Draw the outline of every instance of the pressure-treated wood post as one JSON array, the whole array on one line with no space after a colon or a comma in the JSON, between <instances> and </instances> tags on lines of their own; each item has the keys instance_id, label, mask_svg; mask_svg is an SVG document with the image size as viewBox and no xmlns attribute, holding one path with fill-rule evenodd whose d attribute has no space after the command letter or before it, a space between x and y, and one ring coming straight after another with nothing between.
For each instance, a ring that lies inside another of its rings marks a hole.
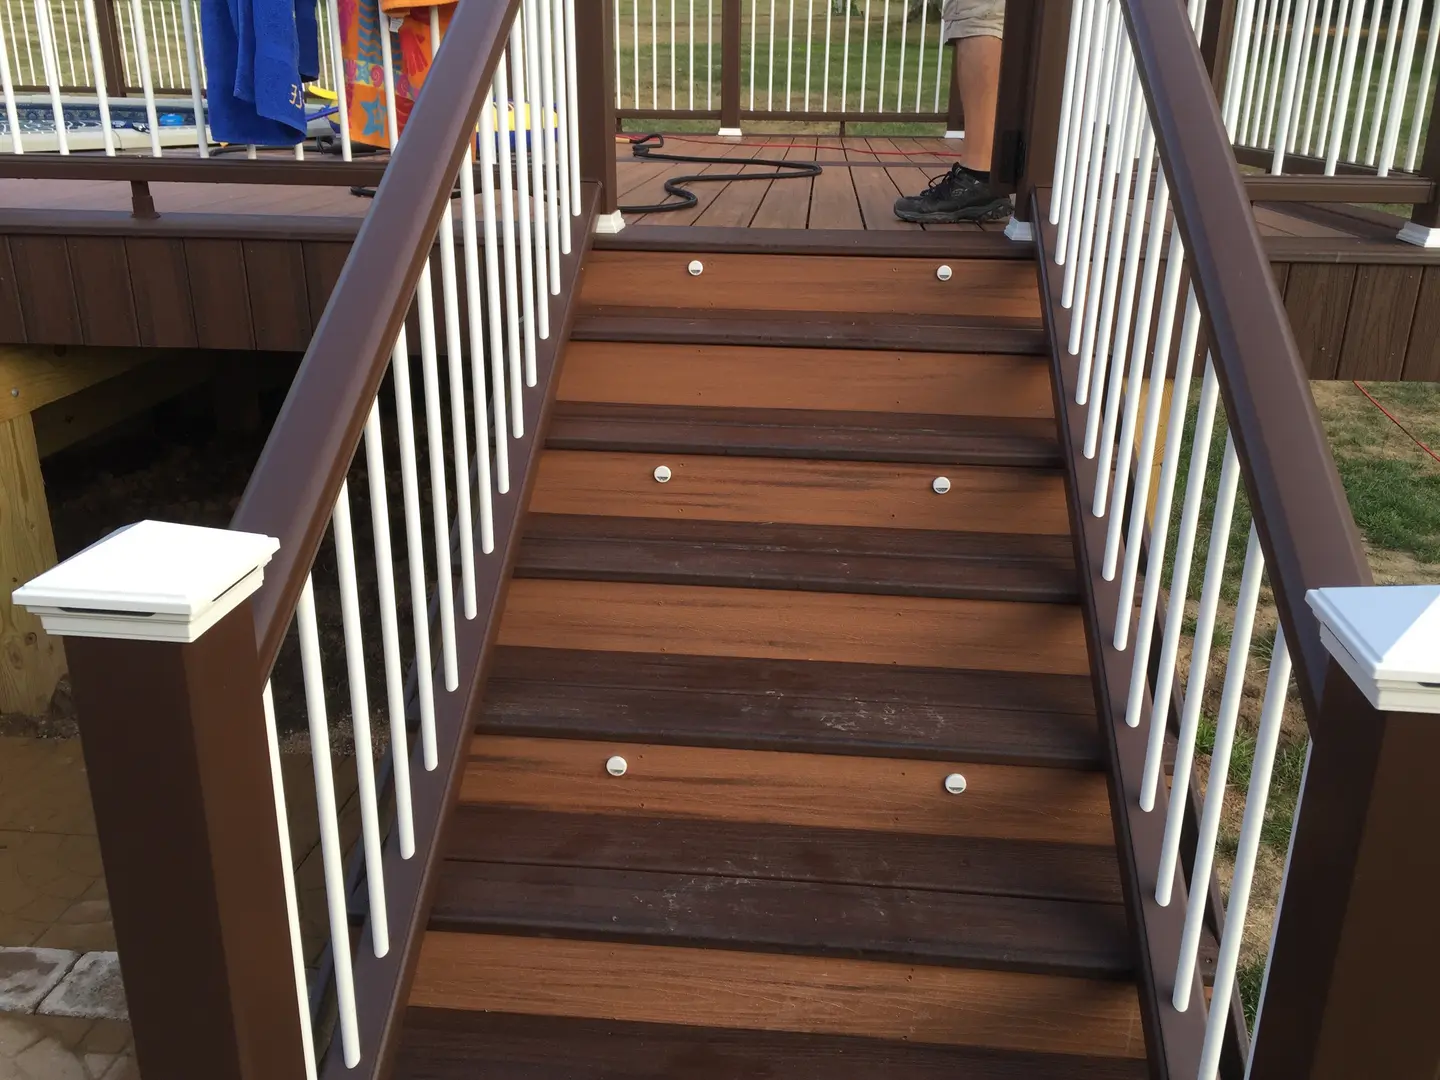
<instances>
[{"instance_id":1,"label":"pressure-treated wood post","mask_svg":"<svg viewBox=\"0 0 1440 1080\"><path fill-rule=\"evenodd\" d=\"M722 0L721 83L721 117L719 134L738 137L741 133L741 96L742 0ZM756 62L752 56L751 63Z\"/></svg>"},{"instance_id":2,"label":"pressure-treated wood post","mask_svg":"<svg viewBox=\"0 0 1440 1080\"><path fill-rule=\"evenodd\" d=\"M86 764L139 1067L147 1080L300 1080L306 1077L302 984L284 868L276 794L278 755L261 702L265 677L259 666L250 596L278 542L253 534L144 522L114 534L16 591L15 600L42 617L49 632L67 637Z\"/></svg>"},{"instance_id":3,"label":"pressure-treated wood post","mask_svg":"<svg viewBox=\"0 0 1440 1080\"><path fill-rule=\"evenodd\" d=\"M1312 740L1253 1050L1251 1080L1432 1080L1440 1071L1440 932L1436 925L1440 872L1440 801L1434 772L1440 752L1440 678L1440 586L1319 589L1309 595L1332 655L1319 714L1311 723Z\"/></svg>"},{"instance_id":4,"label":"pressure-treated wood post","mask_svg":"<svg viewBox=\"0 0 1440 1080\"><path fill-rule=\"evenodd\" d=\"M600 183L596 228L597 232L618 232L623 226L623 218L617 210L615 136L618 129L615 108L615 79L613 23L613 0L580 0L575 9L577 48L577 78L582 180Z\"/></svg>"}]
</instances>

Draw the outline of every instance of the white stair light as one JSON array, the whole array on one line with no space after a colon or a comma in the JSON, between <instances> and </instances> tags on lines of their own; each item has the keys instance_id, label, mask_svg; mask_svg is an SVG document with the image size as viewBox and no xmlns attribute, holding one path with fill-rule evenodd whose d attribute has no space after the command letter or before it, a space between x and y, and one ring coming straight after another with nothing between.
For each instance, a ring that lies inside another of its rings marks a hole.
<instances>
[{"instance_id":1,"label":"white stair light","mask_svg":"<svg viewBox=\"0 0 1440 1080\"><path fill-rule=\"evenodd\" d=\"M967 787L967 783L965 777L959 773L953 773L946 776L943 782L946 792L953 795L959 795L964 793Z\"/></svg>"},{"instance_id":2,"label":"white stair light","mask_svg":"<svg viewBox=\"0 0 1440 1080\"><path fill-rule=\"evenodd\" d=\"M660 465L655 468L653 472L653 476L656 482L663 484L668 482L672 477L672 471L667 465Z\"/></svg>"},{"instance_id":3,"label":"white stair light","mask_svg":"<svg viewBox=\"0 0 1440 1080\"><path fill-rule=\"evenodd\" d=\"M699 260L691 260L687 267L688 273L692 276L700 276L704 270L703 263Z\"/></svg>"},{"instance_id":4,"label":"white stair light","mask_svg":"<svg viewBox=\"0 0 1440 1080\"><path fill-rule=\"evenodd\" d=\"M953 275L953 270L948 264L942 264L937 268L936 275L937 279L942 282L946 282L950 281Z\"/></svg>"},{"instance_id":5,"label":"white stair light","mask_svg":"<svg viewBox=\"0 0 1440 1080\"><path fill-rule=\"evenodd\" d=\"M951 489L951 482L949 478L945 476L937 476L932 482L932 490L937 494L947 494Z\"/></svg>"},{"instance_id":6,"label":"white stair light","mask_svg":"<svg viewBox=\"0 0 1440 1080\"><path fill-rule=\"evenodd\" d=\"M14 591L14 601L41 618L45 630L52 635L115 638L186 643L195 641L262 585L263 569L280 545L275 537L147 520L118 530Z\"/></svg>"},{"instance_id":7,"label":"white stair light","mask_svg":"<svg viewBox=\"0 0 1440 1080\"><path fill-rule=\"evenodd\" d=\"M1308 591L1306 600L1320 621L1322 642L1375 708L1385 711L1440 713L1440 585L1409 585L1325 588Z\"/></svg>"},{"instance_id":8,"label":"white stair light","mask_svg":"<svg viewBox=\"0 0 1440 1080\"><path fill-rule=\"evenodd\" d=\"M628 769L628 764L625 758L618 755L609 758L606 763L606 772L613 777L620 777L625 775Z\"/></svg>"}]
</instances>

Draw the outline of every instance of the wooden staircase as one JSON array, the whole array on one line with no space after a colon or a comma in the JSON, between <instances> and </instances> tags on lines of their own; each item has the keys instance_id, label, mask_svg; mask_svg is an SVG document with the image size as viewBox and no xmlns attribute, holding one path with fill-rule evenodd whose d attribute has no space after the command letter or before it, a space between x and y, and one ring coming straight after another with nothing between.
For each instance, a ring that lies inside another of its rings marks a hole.
<instances>
[{"instance_id":1,"label":"wooden staircase","mask_svg":"<svg viewBox=\"0 0 1440 1080\"><path fill-rule=\"evenodd\" d=\"M1033 263L1000 237L979 235L942 282L933 258L598 250L587 267L581 317L569 348L513 581L410 1000L396 1076L414 1080L630 1080L750 1078L1106 1080L1147 1076L1132 942L1121 897L1102 744L1094 705Z\"/></svg>"}]
</instances>

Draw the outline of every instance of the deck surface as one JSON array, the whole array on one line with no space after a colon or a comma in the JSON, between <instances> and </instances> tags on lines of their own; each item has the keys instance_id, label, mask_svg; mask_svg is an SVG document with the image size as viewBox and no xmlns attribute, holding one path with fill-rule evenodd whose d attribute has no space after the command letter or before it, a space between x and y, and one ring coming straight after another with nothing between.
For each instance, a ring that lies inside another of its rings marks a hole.
<instances>
[{"instance_id":1,"label":"deck surface","mask_svg":"<svg viewBox=\"0 0 1440 1080\"><path fill-rule=\"evenodd\" d=\"M655 204L665 200L664 180L697 173L750 173L762 179L695 184L699 205L683 211L626 215L627 225L646 225L890 231L1001 231L1005 223L921 226L896 220L892 206L899 196L917 193L952 163L959 143L941 138L762 135L733 139L710 135L668 135L662 152L733 160L735 166L637 161L626 141L616 139L617 179L621 206ZM372 203L344 188L286 185L154 183L150 191L160 214L234 215L251 218L262 232L261 219L270 216L362 219ZM0 179L0 210L130 211L129 183L114 181L52 181ZM1376 239L1374 225L1310 207L1258 206L1255 213L1263 236L1323 239ZM747 163L757 159L820 163L820 177L774 181L767 178L776 169Z\"/></svg>"}]
</instances>

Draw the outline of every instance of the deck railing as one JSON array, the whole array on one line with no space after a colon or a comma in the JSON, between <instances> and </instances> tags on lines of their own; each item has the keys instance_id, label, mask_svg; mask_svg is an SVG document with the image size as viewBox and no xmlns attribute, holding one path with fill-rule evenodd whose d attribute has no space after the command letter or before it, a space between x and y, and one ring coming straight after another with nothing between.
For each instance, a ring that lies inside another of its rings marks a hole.
<instances>
[{"instance_id":1,"label":"deck railing","mask_svg":"<svg viewBox=\"0 0 1440 1080\"><path fill-rule=\"evenodd\" d=\"M1404 972L1435 954L1433 929L1406 892L1432 879L1440 860L1403 851L1440 821L1415 770L1392 755L1435 746L1434 719L1379 711L1330 656L1364 656L1351 632L1336 632L1332 589L1360 597L1398 639L1409 623L1403 594L1370 589L1370 572L1229 147L1234 117L1213 95L1197 39L1207 0L1074 0L1063 81L1054 91L1055 169L1034 203L1057 359L1057 401L1070 451L1083 574L1091 580L1091 643L1100 700L1112 734L1122 856L1144 974L1142 1001L1156 1075L1175 1077L1419 1076L1434 1068L1434 1036L1414 1028L1414 1018L1437 1001ZM1307 764L1255 1031L1247 1033L1235 982L1276 753L1286 714L1309 725ZM1241 714L1247 695L1258 695L1253 754L1227 896L1222 894L1215 862ZM1198 952L1208 930L1220 943L1212 996L1202 984ZM1202 721L1212 741L1202 796L1195 764ZM1404 823L1372 813L1380 804L1416 814ZM1424 935L1426 959L1404 955L1411 934ZM1241 562L1232 561L1232 536L1245 537ZM1327 637L1307 601L1328 614Z\"/></svg>"},{"instance_id":2,"label":"deck railing","mask_svg":"<svg viewBox=\"0 0 1440 1080\"><path fill-rule=\"evenodd\" d=\"M462 0L228 532L144 522L112 536L30 584L18 595L57 633L72 635L69 655L139 1064L149 1080L384 1076L394 1050L424 926L443 825L458 789L488 645L494 634L596 203L579 140L580 41L597 19L571 0ZM313 806L321 854L321 956L306 953L300 919L308 894L296 879L291 818ZM347 717L353 746L359 837L348 846L334 771L336 719ZM282 773L280 731L306 732L314 777L300 783ZM496 103L515 100L535 122L531 132L496 133ZM597 135L612 166L611 126ZM393 133L394 85L386 86Z\"/></svg>"},{"instance_id":3,"label":"deck railing","mask_svg":"<svg viewBox=\"0 0 1440 1080\"><path fill-rule=\"evenodd\" d=\"M736 132L752 120L948 123L959 131L959 112L952 112L952 52L942 41L940 5L930 0L620 0L614 6L615 105L621 120L718 120L721 131Z\"/></svg>"}]
</instances>

